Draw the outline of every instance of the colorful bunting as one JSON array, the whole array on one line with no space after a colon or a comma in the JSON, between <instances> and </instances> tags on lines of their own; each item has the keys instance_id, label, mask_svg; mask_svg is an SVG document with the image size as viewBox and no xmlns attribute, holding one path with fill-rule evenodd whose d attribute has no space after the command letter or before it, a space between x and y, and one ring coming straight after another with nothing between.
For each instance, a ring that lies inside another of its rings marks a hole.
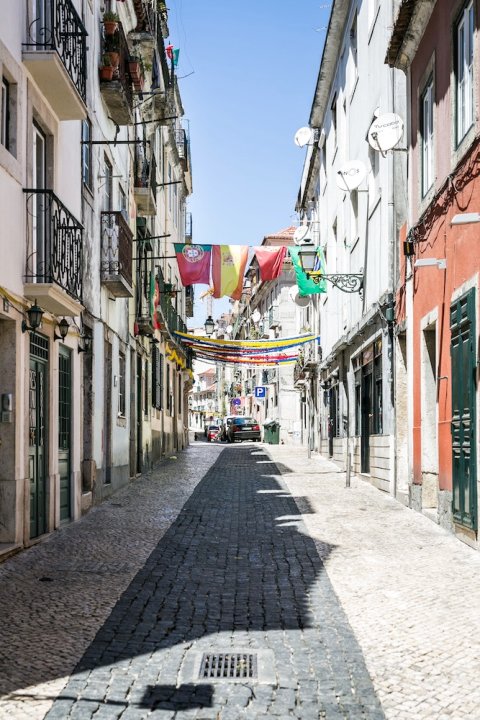
<instances>
[{"instance_id":1,"label":"colorful bunting","mask_svg":"<svg viewBox=\"0 0 480 720\"><path fill-rule=\"evenodd\" d=\"M308 278L302 267L299 255L300 247L289 247L289 253L293 263L300 297L318 293L325 293L327 290L327 280L316 278L319 281L315 283L313 279ZM317 247L317 256L314 269L325 273L325 259L322 249Z\"/></svg>"},{"instance_id":2,"label":"colorful bunting","mask_svg":"<svg viewBox=\"0 0 480 720\"><path fill-rule=\"evenodd\" d=\"M259 265L260 277L261 281L267 281L275 279L281 274L283 268L283 264L287 249L284 245L280 247L256 247L254 251Z\"/></svg>"},{"instance_id":3,"label":"colorful bunting","mask_svg":"<svg viewBox=\"0 0 480 720\"><path fill-rule=\"evenodd\" d=\"M182 285L187 286L195 284L209 284L210 280L211 245L185 244L174 243L174 247L181 279Z\"/></svg>"},{"instance_id":4,"label":"colorful bunting","mask_svg":"<svg viewBox=\"0 0 480 720\"><path fill-rule=\"evenodd\" d=\"M242 293L244 272L248 256L248 246L242 246L214 245L212 248L212 276L214 289L213 294L213 298L219 298L226 295L235 300L240 299Z\"/></svg>"}]
</instances>

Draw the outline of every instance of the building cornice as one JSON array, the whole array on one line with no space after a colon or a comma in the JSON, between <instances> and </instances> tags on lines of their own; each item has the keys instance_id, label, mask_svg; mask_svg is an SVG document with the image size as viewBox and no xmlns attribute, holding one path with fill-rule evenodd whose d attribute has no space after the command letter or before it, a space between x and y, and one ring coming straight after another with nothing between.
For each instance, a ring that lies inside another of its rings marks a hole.
<instances>
[{"instance_id":1,"label":"building cornice","mask_svg":"<svg viewBox=\"0 0 480 720\"><path fill-rule=\"evenodd\" d=\"M403 0L400 5L396 16L386 55L385 61L389 66L406 71L413 61L437 0Z\"/></svg>"}]
</instances>

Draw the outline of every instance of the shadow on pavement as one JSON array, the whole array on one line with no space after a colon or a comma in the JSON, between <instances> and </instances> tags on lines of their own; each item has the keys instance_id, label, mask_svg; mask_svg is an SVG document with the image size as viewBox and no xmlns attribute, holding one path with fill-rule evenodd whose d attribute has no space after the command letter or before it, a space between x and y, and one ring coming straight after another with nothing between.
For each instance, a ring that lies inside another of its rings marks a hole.
<instances>
[{"instance_id":1,"label":"shadow on pavement","mask_svg":"<svg viewBox=\"0 0 480 720\"><path fill-rule=\"evenodd\" d=\"M378 704L364 664L362 653L327 577L315 544L302 525L299 509L279 476L274 462L264 463L266 452L259 453L255 445L227 446L191 495L178 516L121 597L81 659L73 675L46 718L70 718L65 703L70 707L73 698L87 698L91 687L109 703L117 697L111 687L134 707L177 710L212 706L218 687L193 678L178 687L176 675L183 660L184 645L219 634L234 639L237 632L245 643L245 632L272 633L272 644L278 676L287 679L295 674L312 684L317 673L322 679L325 697L333 705L344 698L348 706L365 701L378 710ZM323 558L335 548L325 544ZM306 502L304 512L313 512ZM359 712L354 717L370 717Z\"/></svg>"}]
</instances>

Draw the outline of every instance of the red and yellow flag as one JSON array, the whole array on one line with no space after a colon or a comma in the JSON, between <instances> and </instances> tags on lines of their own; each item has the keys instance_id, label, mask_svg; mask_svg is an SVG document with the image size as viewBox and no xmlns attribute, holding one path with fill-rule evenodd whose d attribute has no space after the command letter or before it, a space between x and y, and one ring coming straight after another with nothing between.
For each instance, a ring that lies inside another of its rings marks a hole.
<instances>
[{"instance_id":1,"label":"red and yellow flag","mask_svg":"<svg viewBox=\"0 0 480 720\"><path fill-rule=\"evenodd\" d=\"M267 281L275 279L281 274L287 249L284 245L279 247L256 247L254 251L258 262L261 281Z\"/></svg>"},{"instance_id":2,"label":"red and yellow flag","mask_svg":"<svg viewBox=\"0 0 480 720\"><path fill-rule=\"evenodd\" d=\"M214 245L212 248L212 264L213 298L219 298L226 295L235 300L240 299L242 293L244 272L248 257L248 246L226 245Z\"/></svg>"}]
</instances>

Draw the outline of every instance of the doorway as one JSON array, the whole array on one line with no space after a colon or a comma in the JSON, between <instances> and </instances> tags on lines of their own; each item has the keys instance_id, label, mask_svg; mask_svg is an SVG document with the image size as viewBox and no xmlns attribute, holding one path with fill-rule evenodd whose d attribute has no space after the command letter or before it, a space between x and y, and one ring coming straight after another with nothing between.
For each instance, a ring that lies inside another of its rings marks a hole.
<instances>
[{"instance_id":1,"label":"doorway","mask_svg":"<svg viewBox=\"0 0 480 720\"><path fill-rule=\"evenodd\" d=\"M475 289L471 289L468 293L453 304L450 311L451 339L452 418L451 426L452 446L453 512L454 522L477 531L476 436L476 413L475 409L476 393L476 355L475 338L476 328Z\"/></svg>"},{"instance_id":2,"label":"doorway","mask_svg":"<svg viewBox=\"0 0 480 720\"><path fill-rule=\"evenodd\" d=\"M361 472L366 474L370 473L370 436L372 432L372 393L373 363L363 366L361 384Z\"/></svg>"},{"instance_id":3,"label":"doorway","mask_svg":"<svg viewBox=\"0 0 480 720\"><path fill-rule=\"evenodd\" d=\"M29 392L29 468L30 494L30 538L35 538L47 532L47 457L48 439L47 386L49 351L47 338L37 333L33 333L30 337Z\"/></svg>"},{"instance_id":4,"label":"doorway","mask_svg":"<svg viewBox=\"0 0 480 720\"><path fill-rule=\"evenodd\" d=\"M71 519L72 515L71 466L71 412L72 374L71 351L62 345L59 350L59 367L58 390L59 395L58 408L58 470L60 478L60 521L65 521Z\"/></svg>"},{"instance_id":5,"label":"doorway","mask_svg":"<svg viewBox=\"0 0 480 720\"><path fill-rule=\"evenodd\" d=\"M423 330L421 354L421 454L422 480L422 507L426 509L431 508L436 508L438 504L438 455L437 414L437 381L436 326L433 324Z\"/></svg>"}]
</instances>

